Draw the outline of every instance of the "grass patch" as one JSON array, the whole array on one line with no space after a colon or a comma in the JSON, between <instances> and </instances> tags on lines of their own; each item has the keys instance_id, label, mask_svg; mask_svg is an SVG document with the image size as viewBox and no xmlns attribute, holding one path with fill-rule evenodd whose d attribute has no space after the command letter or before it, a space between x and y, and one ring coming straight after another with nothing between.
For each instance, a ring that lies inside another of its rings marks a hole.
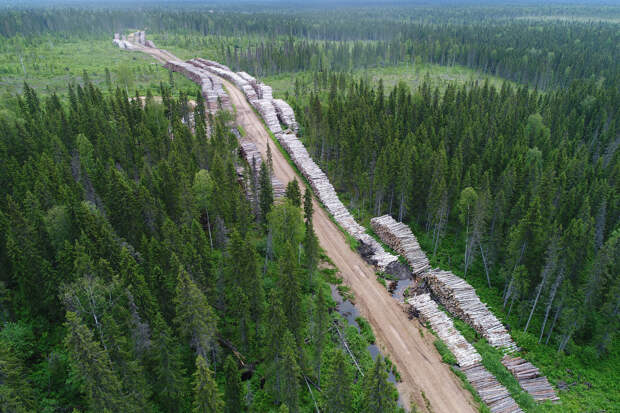
<instances>
[{"instance_id":1,"label":"grass patch","mask_svg":"<svg viewBox=\"0 0 620 413\"><path fill-rule=\"evenodd\" d=\"M436 339L433 343L435 347L438 351L442 357L442 361L447 364L452 366L457 364L457 361L455 357L448 348L446 344L440 339Z\"/></svg>"},{"instance_id":2,"label":"grass patch","mask_svg":"<svg viewBox=\"0 0 620 413\"><path fill-rule=\"evenodd\" d=\"M344 299L349 301L352 303L356 302L355 301L355 297L354 295L349 287L342 284L338 284L340 285L337 285L337 289L340 294L343 298Z\"/></svg>"},{"instance_id":3,"label":"grass patch","mask_svg":"<svg viewBox=\"0 0 620 413\"><path fill-rule=\"evenodd\" d=\"M135 91L144 96L149 89L155 96L159 94L159 83L169 84L170 73L147 54L122 50L113 44L109 36L82 39L78 37L63 38L52 35L44 35L31 40L26 47L10 40L0 49L0 93L22 93L24 81L40 94L45 95L53 93L63 94L67 92L69 84L82 84L84 71L88 74L89 80L104 93L108 92L105 69L109 69L112 87L123 85L127 87L130 96L135 96ZM193 97L198 88L194 83L178 73L174 73L173 78L175 86L174 91L188 91Z\"/></svg>"},{"instance_id":4,"label":"grass patch","mask_svg":"<svg viewBox=\"0 0 620 413\"><path fill-rule=\"evenodd\" d=\"M361 333L366 339L369 344L375 344L376 340L376 339L373 332L371 327L367 320L361 317L357 317L356 320L360 328Z\"/></svg>"}]
</instances>

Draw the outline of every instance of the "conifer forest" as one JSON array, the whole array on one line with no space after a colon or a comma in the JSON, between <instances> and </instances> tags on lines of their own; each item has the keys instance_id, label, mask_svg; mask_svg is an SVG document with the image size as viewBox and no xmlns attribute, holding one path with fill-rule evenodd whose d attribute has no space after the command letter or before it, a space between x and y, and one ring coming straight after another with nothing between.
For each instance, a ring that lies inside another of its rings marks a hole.
<instances>
[{"instance_id":1,"label":"conifer forest","mask_svg":"<svg viewBox=\"0 0 620 413\"><path fill-rule=\"evenodd\" d=\"M198 412L203 413L620 412L620 7L615 1L507 2L389 0L285 2L281 0L96 2L92 1L10 0L0 8L0 413Z\"/></svg>"}]
</instances>

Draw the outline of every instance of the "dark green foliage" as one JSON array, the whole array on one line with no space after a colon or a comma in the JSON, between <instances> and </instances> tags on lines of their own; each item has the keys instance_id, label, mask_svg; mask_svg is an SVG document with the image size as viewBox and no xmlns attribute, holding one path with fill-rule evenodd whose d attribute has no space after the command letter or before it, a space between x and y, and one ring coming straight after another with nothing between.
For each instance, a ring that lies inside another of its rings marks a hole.
<instances>
[{"instance_id":1,"label":"dark green foliage","mask_svg":"<svg viewBox=\"0 0 620 413\"><path fill-rule=\"evenodd\" d=\"M319 252L315 234L305 225L301 209L290 202L267 205L264 226L256 226L235 172L236 138L225 129L226 116L202 120L212 129L209 139L197 127L194 135L179 119L187 114L187 97L174 98L161 86L162 103L148 95L144 107L131 101L122 89L107 97L89 83L71 88L67 101L54 96L41 100L29 86L20 104L10 108L15 119L7 124L1 112L0 153L3 157L0 193L0 393L2 407L14 411L53 411L63 408L97 411L152 411L171 412L210 409L216 411L268 411L280 408L295 412L308 410L313 404L304 381L321 382L323 353L340 344L330 333L329 295L325 281L315 275ZM365 360L370 357L361 343L356 349ZM241 382L241 373L253 376L248 382ZM360 389L352 388L349 399Z\"/></svg>"},{"instance_id":2,"label":"dark green foliage","mask_svg":"<svg viewBox=\"0 0 620 413\"><path fill-rule=\"evenodd\" d=\"M301 207L301 197L300 188L297 179L292 179L287 185L285 195L287 199L289 199L293 206Z\"/></svg>"},{"instance_id":3,"label":"dark green foliage","mask_svg":"<svg viewBox=\"0 0 620 413\"><path fill-rule=\"evenodd\" d=\"M271 178L271 174L268 167L266 163L262 163L259 174L259 184L260 188L259 193L259 202L261 217L266 217L271 210L273 203L273 192Z\"/></svg>"},{"instance_id":4,"label":"dark green foliage","mask_svg":"<svg viewBox=\"0 0 620 413\"><path fill-rule=\"evenodd\" d=\"M220 393L212 372L209 368L204 358L199 354L196 359L196 370L194 374L193 385L194 395L193 412L198 413L222 413L224 410L224 402Z\"/></svg>"},{"instance_id":5,"label":"dark green foliage","mask_svg":"<svg viewBox=\"0 0 620 413\"><path fill-rule=\"evenodd\" d=\"M230 356L228 356L224 364L225 376L224 396L225 404L225 412L230 413L234 413L242 411L242 399L241 401L242 393L240 377L237 362Z\"/></svg>"},{"instance_id":6,"label":"dark green foliage","mask_svg":"<svg viewBox=\"0 0 620 413\"><path fill-rule=\"evenodd\" d=\"M108 354L101 346L99 342L94 341L92 332L83 324L76 313L66 312L66 326L68 333L65 339L65 344L71 355L72 367L81 382L82 389L85 394L90 406L94 409L100 411L123 411L131 408L126 396L122 392L120 380L114 372Z\"/></svg>"},{"instance_id":7,"label":"dark green foliage","mask_svg":"<svg viewBox=\"0 0 620 413\"><path fill-rule=\"evenodd\" d=\"M383 412L390 413L396 411L397 405L394 399L387 380L388 376L383 359L379 354L376 360L373 368L364 379L364 394L361 411L365 413L378 412Z\"/></svg>"},{"instance_id":8,"label":"dark green foliage","mask_svg":"<svg viewBox=\"0 0 620 413\"><path fill-rule=\"evenodd\" d=\"M323 408L326 413L346 413L352 411L351 389L353 380L353 374L352 369L343 351L337 348L331 352L326 363L327 366L325 376L325 391L322 396L323 398Z\"/></svg>"}]
</instances>

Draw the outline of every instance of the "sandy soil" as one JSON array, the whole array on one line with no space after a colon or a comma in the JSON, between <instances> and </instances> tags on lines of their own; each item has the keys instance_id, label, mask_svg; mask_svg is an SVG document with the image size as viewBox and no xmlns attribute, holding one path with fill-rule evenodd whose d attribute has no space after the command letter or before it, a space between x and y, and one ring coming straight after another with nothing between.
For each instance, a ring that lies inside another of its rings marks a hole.
<instances>
[{"instance_id":1,"label":"sandy soil","mask_svg":"<svg viewBox=\"0 0 620 413\"><path fill-rule=\"evenodd\" d=\"M402 398L408 409L410 400L414 400L420 410L425 411L453 413L458 412L475 413L477 409L470 393L465 390L459 380L441 360L440 356L433 344L434 336L415 320L409 320L400 304L392 298L385 288L376 281L374 269L363 260L360 255L352 251L341 231L331 220L315 198L314 205L314 226L321 246L338 268L345 284L350 287L355 296L355 303L361 313L371 324L379 346L384 354L387 354L397 367L402 379L398 386ZM297 179L303 188L303 182L272 140L263 123L253 110L241 91L228 81L222 79L236 112L237 123L246 131L246 136L254 141L262 154L266 159L267 143L271 146L275 175L285 184L293 179ZM148 53L160 61L178 59L169 53L163 52L157 49L141 48L144 52Z\"/></svg>"}]
</instances>

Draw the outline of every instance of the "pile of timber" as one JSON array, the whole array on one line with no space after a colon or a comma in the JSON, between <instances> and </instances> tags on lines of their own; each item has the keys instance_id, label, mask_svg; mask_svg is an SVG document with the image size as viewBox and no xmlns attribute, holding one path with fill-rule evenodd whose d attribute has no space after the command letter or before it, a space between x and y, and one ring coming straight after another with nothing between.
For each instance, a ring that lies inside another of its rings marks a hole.
<instances>
[{"instance_id":1,"label":"pile of timber","mask_svg":"<svg viewBox=\"0 0 620 413\"><path fill-rule=\"evenodd\" d=\"M457 316L467 323L486 339L491 346L501 349L506 352L512 352L519 349L504 326L479 299L473 287L459 277L448 271L434 269L426 272L423 276L436 299L453 314Z\"/></svg>"},{"instance_id":2,"label":"pile of timber","mask_svg":"<svg viewBox=\"0 0 620 413\"><path fill-rule=\"evenodd\" d=\"M254 142L246 138L239 139L239 150L241 155L247 163L251 174L255 174L250 178L255 180L255 182L259 182L258 176L263 161L260 153ZM286 190L284 185L275 175L271 174L272 187L274 198L275 199L283 198Z\"/></svg>"},{"instance_id":3,"label":"pile of timber","mask_svg":"<svg viewBox=\"0 0 620 413\"><path fill-rule=\"evenodd\" d=\"M226 110L232 111L232 106L229 98L223 87L221 80L192 61L187 62L175 61L167 61L165 67L171 70L182 74L192 81L201 86L201 91L204 98L207 111L214 114L219 108L219 103Z\"/></svg>"},{"instance_id":4,"label":"pile of timber","mask_svg":"<svg viewBox=\"0 0 620 413\"><path fill-rule=\"evenodd\" d=\"M507 355L502 358L502 363L515 377L519 383L519 385L537 401L542 401L549 400L554 401L559 401L559 397L556 395L555 391L545 376L541 375L539 369L526 360L520 357L514 357Z\"/></svg>"},{"instance_id":5,"label":"pile of timber","mask_svg":"<svg viewBox=\"0 0 620 413\"><path fill-rule=\"evenodd\" d=\"M432 329L436 332L440 339L444 342L455 357L460 367L466 367L471 366L482 361L482 357L454 326L453 322L443 311L439 309L435 301L431 299L430 294L426 293L410 298L407 302L419 313L419 318L422 323L430 323Z\"/></svg>"},{"instance_id":6,"label":"pile of timber","mask_svg":"<svg viewBox=\"0 0 620 413\"><path fill-rule=\"evenodd\" d=\"M279 117L280 121L294 132L298 132L298 125L295 118L294 112L290 105L285 101L281 99L273 99L273 104Z\"/></svg>"},{"instance_id":7,"label":"pile of timber","mask_svg":"<svg viewBox=\"0 0 620 413\"><path fill-rule=\"evenodd\" d=\"M125 35L120 35L119 33L115 33L114 36L113 41L119 48L129 50L133 50L137 48L129 41L127 39Z\"/></svg>"},{"instance_id":8,"label":"pile of timber","mask_svg":"<svg viewBox=\"0 0 620 413\"><path fill-rule=\"evenodd\" d=\"M426 254L422 250L416 238L413 234L408 226L401 222L397 221L389 215L372 218L370 222L374 231L380 238L384 242L405 258L410 266L414 274L419 274L431 268Z\"/></svg>"},{"instance_id":9,"label":"pile of timber","mask_svg":"<svg viewBox=\"0 0 620 413\"><path fill-rule=\"evenodd\" d=\"M259 99L256 106L258 111L261 115L268 127L274 135L282 132L281 124L277 116L276 110L272 102L272 99Z\"/></svg>"},{"instance_id":10,"label":"pile of timber","mask_svg":"<svg viewBox=\"0 0 620 413\"><path fill-rule=\"evenodd\" d=\"M506 388L498 382L496 378L483 366L479 363L466 367L460 369L465 375L470 384L474 387L484 402L492 413L516 413L522 411L512 397Z\"/></svg>"}]
</instances>

